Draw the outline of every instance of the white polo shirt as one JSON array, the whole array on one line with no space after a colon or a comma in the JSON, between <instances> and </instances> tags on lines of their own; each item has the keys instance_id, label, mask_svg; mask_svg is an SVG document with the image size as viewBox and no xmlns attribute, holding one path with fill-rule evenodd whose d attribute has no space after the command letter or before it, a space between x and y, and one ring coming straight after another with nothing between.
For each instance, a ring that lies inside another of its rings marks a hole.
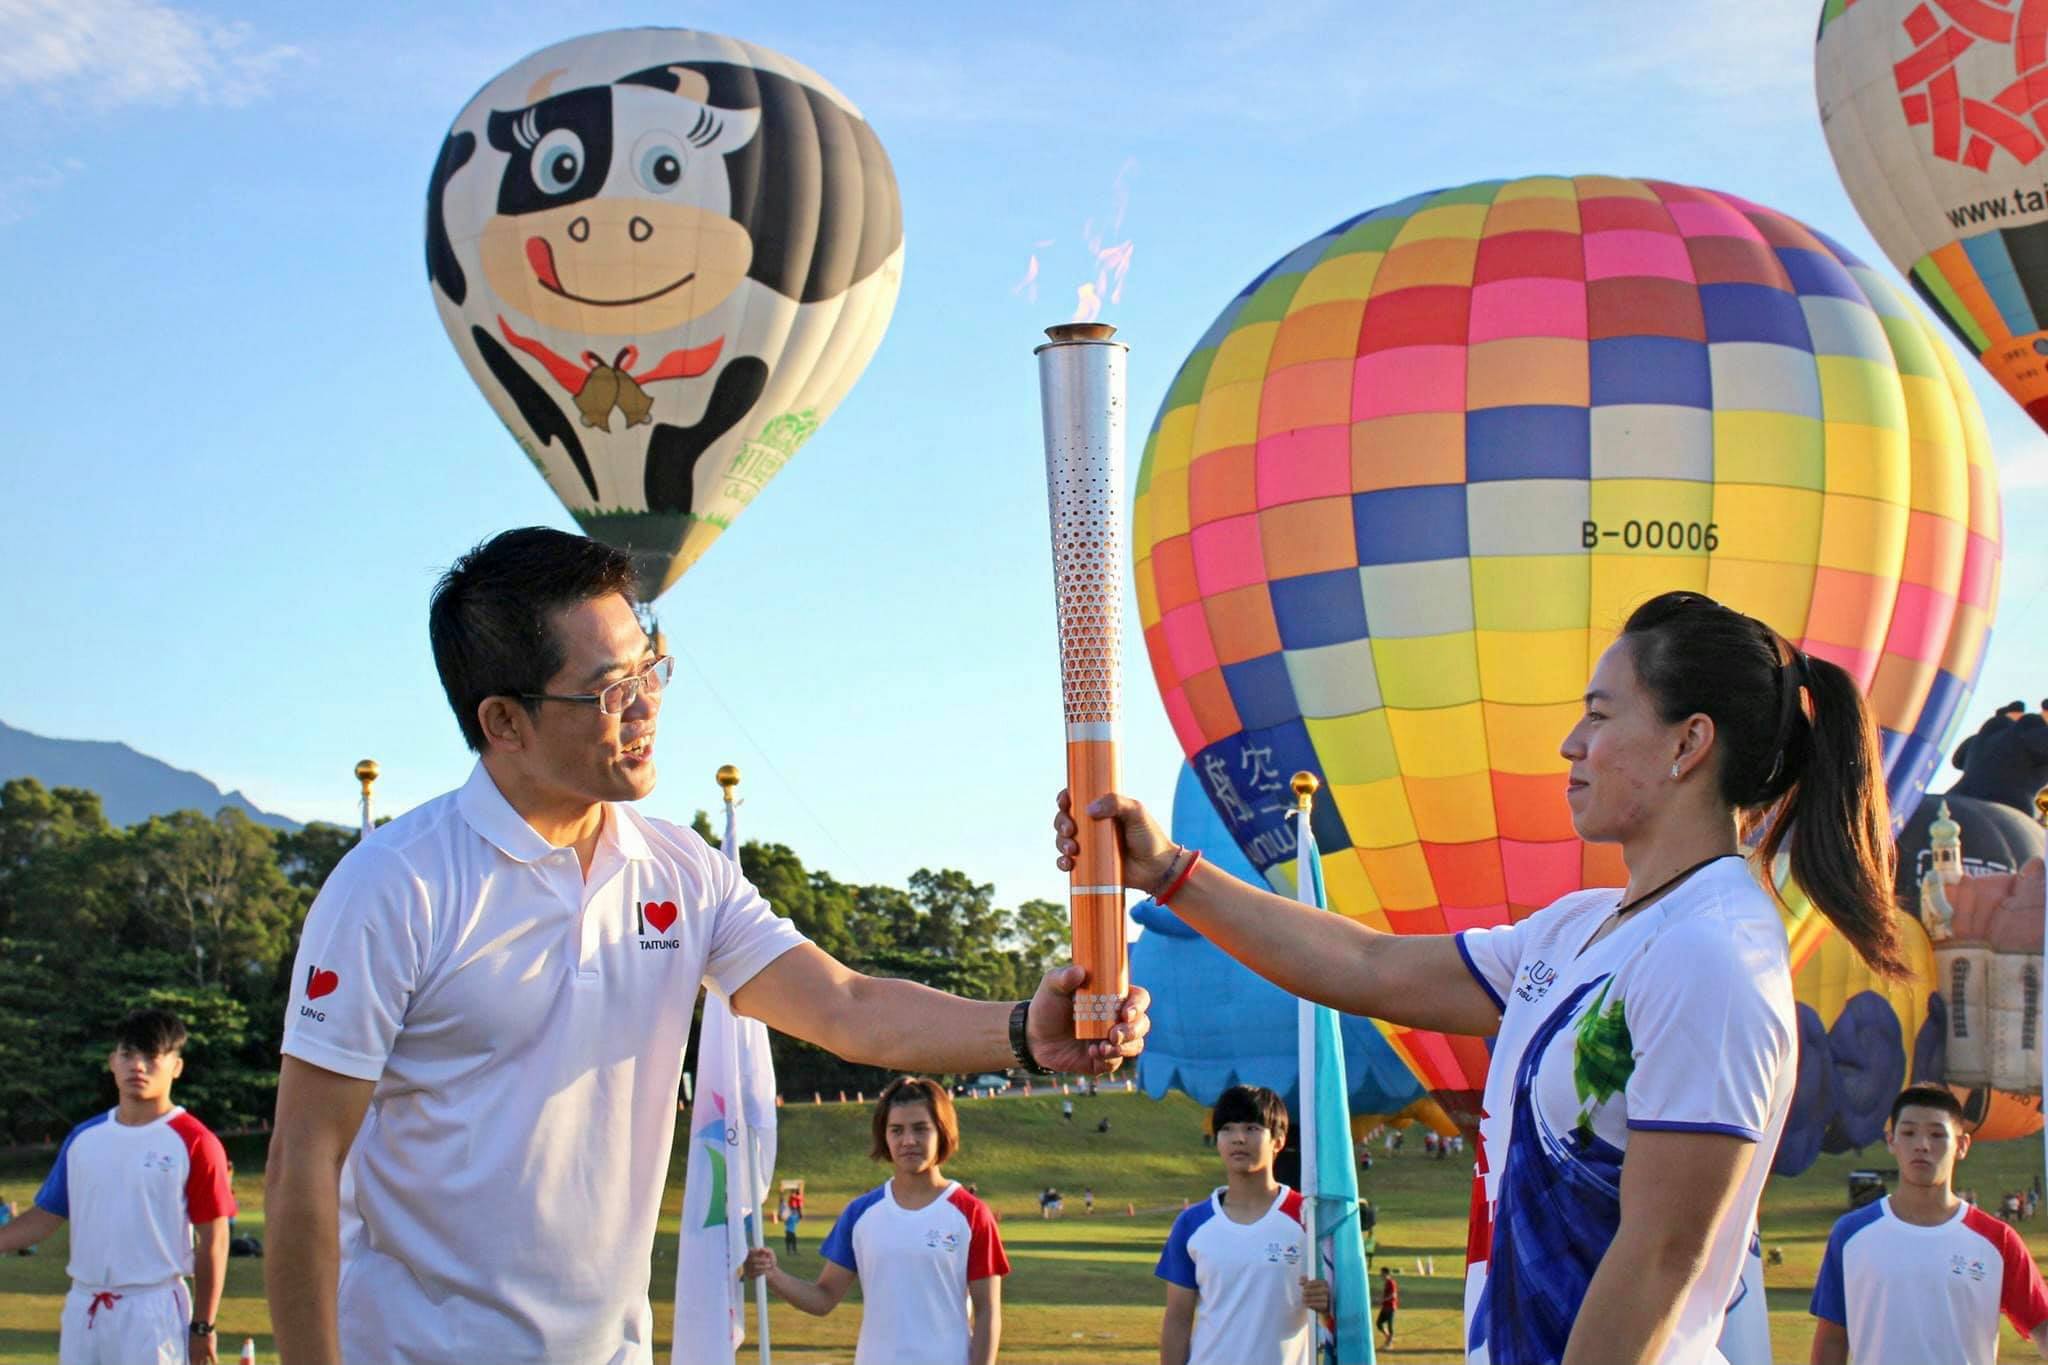
<instances>
[{"instance_id":1,"label":"white polo shirt","mask_svg":"<svg viewBox=\"0 0 2048 1365\"><path fill-rule=\"evenodd\" d=\"M510 807L480 762L465 786L387 824L340 861L308 915L296 963L282 1051L324 1069L375 1082L372 1102L342 1172L339 1324L348 1365L469 1365L473 1362L629 1365L652 1360L649 1264L673 1139L684 1047L700 984L731 994L803 937L772 911L734 865L689 831L611 802L587 880L572 849L552 847Z\"/></svg>"}]
</instances>

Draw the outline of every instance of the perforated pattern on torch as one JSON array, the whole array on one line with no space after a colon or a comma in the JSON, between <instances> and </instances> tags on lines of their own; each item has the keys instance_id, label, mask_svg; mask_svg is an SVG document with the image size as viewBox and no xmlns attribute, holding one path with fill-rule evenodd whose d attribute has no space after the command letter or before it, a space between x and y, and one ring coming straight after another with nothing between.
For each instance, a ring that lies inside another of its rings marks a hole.
<instances>
[{"instance_id":1,"label":"perforated pattern on torch","mask_svg":"<svg viewBox=\"0 0 2048 1365\"><path fill-rule=\"evenodd\" d=\"M1054 327L1053 342L1038 349L1056 609L1059 629L1068 762L1068 785L1076 811L1119 785L1117 748L1120 702L1122 573L1125 560L1125 346L1107 339L1108 328L1094 328L1092 336ZM1084 1039L1106 1036L1128 984L1121 860L1112 829L1083 817L1070 887L1070 912L1075 960L1089 970L1089 982L1075 1000L1076 1034Z\"/></svg>"}]
</instances>

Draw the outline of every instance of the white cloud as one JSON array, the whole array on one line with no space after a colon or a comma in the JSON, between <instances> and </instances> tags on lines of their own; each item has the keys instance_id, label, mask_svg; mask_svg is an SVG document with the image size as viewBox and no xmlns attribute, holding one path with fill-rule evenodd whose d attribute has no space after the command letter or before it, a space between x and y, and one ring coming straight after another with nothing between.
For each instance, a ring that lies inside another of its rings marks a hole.
<instances>
[{"instance_id":1,"label":"white cloud","mask_svg":"<svg viewBox=\"0 0 2048 1365\"><path fill-rule=\"evenodd\" d=\"M83 164L75 159L67 158L59 162L46 164L33 169L21 170L0 177L0 226L7 226L20 221L32 211L34 201L83 168Z\"/></svg>"},{"instance_id":2,"label":"white cloud","mask_svg":"<svg viewBox=\"0 0 2048 1365\"><path fill-rule=\"evenodd\" d=\"M246 23L224 23L153 0L0 0L0 95L21 91L103 107L136 104L214 103L233 106L246 104L266 94L278 70L302 55L294 46L262 43Z\"/></svg>"}]
</instances>

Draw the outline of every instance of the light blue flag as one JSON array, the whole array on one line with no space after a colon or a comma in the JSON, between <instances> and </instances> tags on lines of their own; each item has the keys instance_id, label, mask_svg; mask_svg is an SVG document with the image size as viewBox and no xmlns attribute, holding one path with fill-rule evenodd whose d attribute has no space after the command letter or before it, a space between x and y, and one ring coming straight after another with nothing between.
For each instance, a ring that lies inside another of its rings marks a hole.
<instances>
[{"instance_id":1,"label":"light blue flag","mask_svg":"<svg viewBox=\"0 0 2048 1365\"><path fill-rule=\"evenodd\" d=\"M1339 1016L1334 1009L1300 1002L1302 1079L1300 1107L1304 1129L1302 1149L1305 1226L1315 1245L1316 1274L1331 1286L1333 1314L1317 1324L1319 1365L1371 1365L1376 1360L1368 1278L1358 1213L1359 1201L1350 1130L1344 1047ZM1328 909L1320 857L1309 820L1299 817L1300 851L1297 866L1298 899L1307 906Z\"/></svg>"}]
</instances>

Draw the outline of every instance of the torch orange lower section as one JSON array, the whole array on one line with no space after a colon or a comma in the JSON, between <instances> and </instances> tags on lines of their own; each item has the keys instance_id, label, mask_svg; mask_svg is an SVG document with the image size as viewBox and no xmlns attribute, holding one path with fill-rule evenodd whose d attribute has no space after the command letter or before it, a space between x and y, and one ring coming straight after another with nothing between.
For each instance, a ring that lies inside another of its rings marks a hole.
<instances>
[{"instance_id":1,"label":"torch orange lower section","mask_svg":"<svg viewBox=\"0 0 2048 1365\"><path fill-rule=\"evenodd\" d=\"M1121 854L1113 824L1087 819L1085 809L1097 798L1118 788L1117 745L1106 739L1068 742L1068 785L1076 817L1080 849L1070 879L1070 918L1074 961L1088 970L1088 980L1075 1001L1075 1036L1081 1039L1106 1038L1116 1020L1116 1013L1129 988Z\"/></svg>"}]
</instances>

